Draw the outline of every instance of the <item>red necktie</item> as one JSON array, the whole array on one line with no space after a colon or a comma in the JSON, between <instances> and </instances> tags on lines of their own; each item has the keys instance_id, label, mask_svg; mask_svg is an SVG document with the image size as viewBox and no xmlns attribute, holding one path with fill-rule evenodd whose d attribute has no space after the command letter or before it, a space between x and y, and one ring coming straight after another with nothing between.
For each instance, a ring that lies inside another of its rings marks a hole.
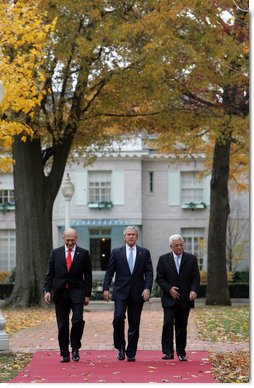
<instances>
[{"instance_id":1,"label":"red necktie","mask_svg":"<svg viewBox=\"0 0 254 388\"><path fill-rule=\"evenodd\" d=\"M67 254L66 261L67 269L69 273L71 265L72 261L72 257L71 254L72 250L70 249L69 249Z\"/></svg>"}]
</instances>

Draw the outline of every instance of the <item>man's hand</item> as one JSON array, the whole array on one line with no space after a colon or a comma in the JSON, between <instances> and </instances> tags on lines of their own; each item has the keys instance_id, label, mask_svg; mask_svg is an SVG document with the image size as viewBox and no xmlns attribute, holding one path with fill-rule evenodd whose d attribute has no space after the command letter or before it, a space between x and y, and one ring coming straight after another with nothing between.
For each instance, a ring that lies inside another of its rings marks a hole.
<instances>
[{"instance_id":1,"label":"man's hand","mask_svg":"<svg viewBox=\"0 0 254 388\"><path fill-rule=\"evenodd\" d=\"M105 291L104 290L103 295L104 300L108 302L110 299L110 292L109 291Z\"/></svg>"},{"instance_id":2,"label":"man's hand","mask_svg":"<svg viewBox=\"0 0 254 388\"><path fill-rule=\"evenodd\" d=\"M44 295L44 299L45 303L50 304L51 300L51 293L50 292L46 292Z\"/></svg>"},{"instance_id":3,"label":"man's hand","mask_svg":"<svg viewBox=\"0 0 254 388\"><path fill-rule=\"evenodd\" d=\"M174 298L172 299L179 299L180 295L178 291L180 289L177 287L173 286L169 291L170 295Z\"/></svg>"},{"instance_id":4,"label":"man's hand","mask_svg":"<svg viewBox=\"0 0 254 388\"><path fill-rule=\"evenodd\" d=\"M192 291L191 291L189 295L190 302L191 301L192 301L196 299L197 297L197 296L196 292Z\"/></svg>"},{"instance_id":5,"label":"man's hand","mask_svg":"<svg viewBox=\"0 0 254 388\"><path fill-rule=\"evenodd\" d=\"M87 306L89 304L90 300L90 298L89 297L85 297L84 304L84 306Z\"/></svg>"},{"instance_id":6,"label":"man's hand","mask_svg":"<svg viewBox=\"0 0 254 388\"><path fill-rule=\"evenodd\" d=\"M147 300L148 302L150 298L150 291L149 289L145 289L142 293L141 295L143 299L146 303Z\"/></svg>"}]
</instances>

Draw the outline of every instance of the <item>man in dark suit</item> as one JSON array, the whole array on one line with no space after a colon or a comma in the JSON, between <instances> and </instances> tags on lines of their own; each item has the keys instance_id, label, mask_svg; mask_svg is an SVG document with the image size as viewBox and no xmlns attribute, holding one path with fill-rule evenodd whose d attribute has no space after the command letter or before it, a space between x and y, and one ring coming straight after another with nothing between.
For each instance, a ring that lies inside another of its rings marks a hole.
<instances>
[{"instance_id":1,"label":"man in dark suit","mask_svg":"<svg viewBox=\"0 0 254 388\"><path fill-rule=\"evenodd\" d=\"M136 354L139 335L140 320L144 302L149 301L153 280L153 268L149 250L135 245L138 238L138 229L133 226L127 226L123 233L124 239L126 244L119 248L113 249L110 258L107 270L105 275L103 287L103 297L108 302L110 298L110 294L109 290L112 279L115 274L112 296L112 300L114 300L114 308L113 331L114 346L118 351L117 359L124 360L126 353L127 361L135 361ZM126 310L128 313L128 343L126 348L125 333L125 328Z\"/></svg>"},{"instance_id":2,"label":"man in dark suit","mask_svg":"<svg viewBox=\"0 0 254 388\"><path fill-rule=\"evenodd\" d=\"M80 361L79 350L81 346L81 339L83 334L85 322L83 318L83 313L84 305L88 305L92 287L92 271L89 251L76 246L77 236L75 229L70 228L65 230L63 237L65 244L64 246L52 250L49 260L48 270L45 279L43 291L45 302L49 304L52 298L51 291L54 281L54 295L53 300L55 304L55 308L58 331L58 338L61 356L61 362L70 362L69 343L71 344L73 361ZM71 330L69 330L69 315L72 310L72 323Z\"/></svg>"},{"instance_id":3,"label":"man in dark suit","mask_svg":"<svg viewBox=\"0 0 254 388\"><path fill-rule=\"evenodd\" d=\"M190 308L194 307L194 300L196 299L200 282L200 275L196 256L185 252L184 249L184 241L181 235L176 234L169 237L169 242L172 252L160 256L158 260L156 282L161 287L162 293L161 300L164 313L164 319L162 333L162 351L164 355L161 359L174 359L174 328L175 330L176 353L180 361L186 361L187 359L185 350L187 342L187 327Z\"/></svg>"}]
</instances>

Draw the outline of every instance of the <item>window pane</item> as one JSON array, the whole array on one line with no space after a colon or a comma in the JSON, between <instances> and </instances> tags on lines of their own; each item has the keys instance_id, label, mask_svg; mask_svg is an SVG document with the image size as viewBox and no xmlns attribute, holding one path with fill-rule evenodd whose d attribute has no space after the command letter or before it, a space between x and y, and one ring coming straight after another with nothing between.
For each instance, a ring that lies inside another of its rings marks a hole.
<instances>
[{"instance_id":1,"label":"window pane","mask_svg":"<svg viewBox=\"0 0 254 388\"><path fill-rule=\"evenodd\" d=\"M107 171L90 171L89 173L88 171L89 193L89 202L110 202L111 200L111 172Z\"/></svg>"},{"instance_id":2,"label":"window pane","mask_svg":"<svg viewBox=\"0 0 254 388\"><path fill-rule=\"evenodd\" d=\"M184 239L184 250L187 252L194 254L198 259L199 268L201 271L204 267L205 246L204 245L204 234L205 230L202 228L184 228L180 231Z\"/></svg>"},{"instance_id":3,"label":"window pane","mask_svg":"<svg viewBox=\"0 0 254 388\"><path fill-rule=\"evenodd\" d=\"M203 201L203 180L198 178L198 173L194 172L181 172L181 200L182 204L187 203L193 202L195 203L199 203Z\"/></svg>"},{"instance_id":4,"label":"window pane","mask_svg":"<svg viewBox=\"0 0 254 388\"><path fill-rule=\"evenodd\" d=\"M3 271L10 271L15 267L16 263L16 235L15 230L1 230L0 233L0 270Z\"/></svg>"}]
</instances>

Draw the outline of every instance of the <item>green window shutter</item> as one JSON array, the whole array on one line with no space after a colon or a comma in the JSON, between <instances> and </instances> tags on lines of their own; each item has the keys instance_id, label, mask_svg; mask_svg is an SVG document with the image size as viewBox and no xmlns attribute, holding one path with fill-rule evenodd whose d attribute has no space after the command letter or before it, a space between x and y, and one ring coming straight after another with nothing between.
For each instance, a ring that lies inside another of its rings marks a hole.
<instances>
[{"instance_id":1,"label":"green window shutter","mask_svg":"<svg viewBox=\"0 0 254 388\"><path fill-rule=\"evenodd\" d=\"M112 201L113 205L124 205L124 171L122 170L113 170L112 173L112 192L111 190L112 196Z\"/></svg>"},{"instance_id":2,"label":"green window shutter","mask_svg":"<svg viewBox=\"0 0 254 388\"><path fill-rule=\"evenodd\" d=\"M180 206L180 172L176 171L177 172L169 172L168 175L168 205L171 206Z\"/></svg>"},{"instance_id":3,"label":"green window shutter","mask_svg":"<svg viewBox=\"0 0 254 388\"><path fill-rule=\"evenodd\" d=\"M76 172L75 175L75 193L76 205L87 205L88 199L88 195L87 176L87 171L82 171L84 172Z\"/></svg>"}]
</instances>

